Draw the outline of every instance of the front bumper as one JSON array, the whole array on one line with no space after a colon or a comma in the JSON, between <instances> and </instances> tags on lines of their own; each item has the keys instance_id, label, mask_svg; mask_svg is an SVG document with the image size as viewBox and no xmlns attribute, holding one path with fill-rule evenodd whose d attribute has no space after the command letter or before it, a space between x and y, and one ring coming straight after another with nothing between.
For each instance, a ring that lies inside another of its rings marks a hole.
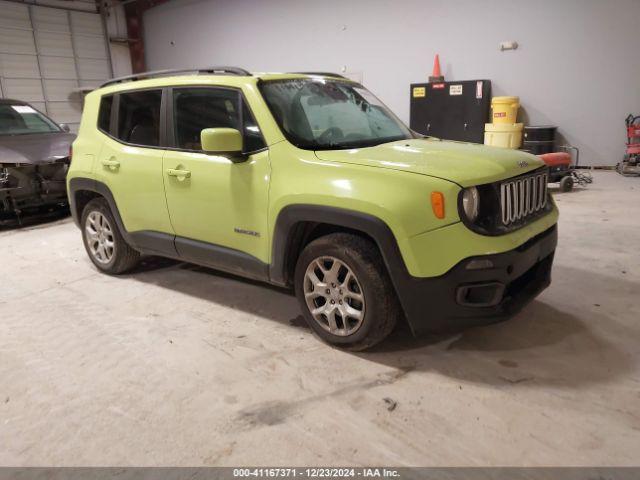
<instances>
[{"instance_id":1,"label":"front bumper","mask_svg":"<svg viewBox=\"0 0 640 480\"><path fill-rule=\"evenodd\" d=\"M396 284L398 295L410 325L415 334L453 331L468 327L498 322L516 313L550 284L552 263L557 242L557 226L553 226L514 249L503 253L466 258L446 273L438 277L422 278L407 276ZM472 260L477 267L488 266L490 261L491 268L467 269Z\"/></svg>"}]
</instances>

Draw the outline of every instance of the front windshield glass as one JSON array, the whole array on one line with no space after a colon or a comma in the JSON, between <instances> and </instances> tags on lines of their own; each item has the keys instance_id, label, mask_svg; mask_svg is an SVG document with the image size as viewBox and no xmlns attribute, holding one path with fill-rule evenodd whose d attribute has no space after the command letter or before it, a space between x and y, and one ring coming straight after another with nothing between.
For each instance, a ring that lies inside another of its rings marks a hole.
<instances>
[{"instance_id":1,"label":"front windshield glass","mask_svg":"<svg viewBox=\"0 0 640 480\"><path fill-rule=\"evenodd\" d=\"M414 138L411 131L398 120L379 100L363 87L357 84L320 78L303 78L289 80L265 81L260 87L263 95L273 115L289 141L301 148L317 150L353 148L372 146L392 141Z\"/></svg>"},{"instance_id":2,"label":"front windshield glass","mask_svg":"<svg viewBox=\"0 0 640 480\"><path fill-rule=\"evenodd\" d=\"M58 132L62 130L52 121L45 116L28 105L4 104L0 104L0 135L14 135Z\"/></svg>"}]
</instances>

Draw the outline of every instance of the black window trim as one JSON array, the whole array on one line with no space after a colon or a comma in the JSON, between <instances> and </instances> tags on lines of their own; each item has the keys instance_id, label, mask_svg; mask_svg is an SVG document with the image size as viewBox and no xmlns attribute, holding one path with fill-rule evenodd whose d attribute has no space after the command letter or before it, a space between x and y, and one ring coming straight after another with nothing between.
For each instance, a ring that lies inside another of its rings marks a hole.
<instances>
[{"instance_id":1,"label":"black window trim","mask_svg":"<svg viewBox=\"0 0 640 480\"><path fill-rule=\"evenodd\" d=\"M111 107L111 111L110 120L109 130L108 134L113 137L117 139L118 114L119 110L120 98L118 94L113 95L113 99Z\"/></svg>"},{"instance_id":2,"label":"black window trim","mask_svg":"<svg viewBox=\"0 0 640 480\"><path fill-rule=\"evenodd\" d=\"M101 101L103 97L113 96L112 110L111 112L109 133L97 127L98 130L113 140L120 144L139 148L143 148L157 150L165 150L167 145L166 138L166 119L165 113L167 100L166 93L166 87L145 87L147 88L129 89L112 93L101 96ZM118 137L119 108L120 104L120 95L131 93L142 92L145 91L161 91L159 127L159 145L155 146L138 144L124 141ZM99 119L99 111L98 113L98 121Z\"/></svg>"},{"instance_id":3,"label":"black window trim","mask_svg":"<svg viewBox=\"0 0 640 480\"><path fill-rule=\"evenodd\" d=\"M185 149L176 146L174 122L175 121L173 105L173 89L182 89L201 88L217 90L229 90L238 93L238 104L239 124L244 127L243 108L246 104L246 106L258 125L260 132L260 136L265 146L259 149L251 151L243 151L242 154L249 156L268 150L269 148L263 135L262 130L250 104L247 100L241 88L208 84L194 84L182 85L183 84L165 87L167 91L166 103L164 113L165 118L166 150L179 152L198 153L208 155L209 153L203 150ZM242 133L244 138L244 130Z\"/></svg>"},{"instance_id":4,"label":"black window trim","mask_svg":"<svg viewBox=\"0 0 640 480\"><path fill-rule=\"evenodd\" d=\"M192 88L202 88L230 90L238 93L240 124L243 125L243 105L247 107L260 129L260 135L265 146L260 149L244 152L243 155L253 155L268 150L269 147L262 133L262 129L250 104L247 100L241 88L207 84L190 84L186 85L151 87L124 90L102 95L100 101L105 97L113 96L113 101L111 109L110 125L109 132L100 129L97 124L99 120L99 110L96 120L96 128L101 132L119 144L148 149L207 154L207 152L200 150L183 149L175 146L173 122L173 89ZM119 118L120 95L129 93L145 91L156 91L161 90L160 120L159 131L159 146L153 146L137 144L124 141L118 137L117 129Z\"/></svg>"}]
</instances>

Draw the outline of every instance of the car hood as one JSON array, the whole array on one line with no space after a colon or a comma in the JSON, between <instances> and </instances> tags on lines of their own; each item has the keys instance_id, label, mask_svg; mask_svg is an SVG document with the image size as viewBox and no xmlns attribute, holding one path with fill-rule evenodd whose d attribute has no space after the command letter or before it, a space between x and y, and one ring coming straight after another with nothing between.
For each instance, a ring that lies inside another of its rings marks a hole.
<instances>
[{"instance_id":1,"label":"car hood","mask_svg":"<svg viewBox=\"0 0 640 480\"><path fill-rule=\"evenodd\" d=\"M75 134L65 133L55 133L15 135L0 135L0 164L39 164L52 162L69 157L69 149L71 144L75 138Z\"/></svg>"},{"instance_id":2,"label":"car hood","mask_svg":"<svg viewBox=\"0 0 640 480\"><path fill-rule=\"evenodd\" d=\"M475 144L440 140L430 138L395 141L372 147L343 150L321 150L315 152L318 158L324 160L405 171L436 177L454 182L464 187L489 183L522 174L540 167L545 163L534 155L519 151Z\"/></svg>"}]
</instances>

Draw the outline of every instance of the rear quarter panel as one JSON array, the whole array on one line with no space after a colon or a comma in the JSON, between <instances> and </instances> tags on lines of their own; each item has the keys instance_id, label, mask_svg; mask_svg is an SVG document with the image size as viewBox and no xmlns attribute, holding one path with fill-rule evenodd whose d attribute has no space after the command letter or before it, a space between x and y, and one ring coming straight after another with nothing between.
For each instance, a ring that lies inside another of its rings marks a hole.
<instances>
[{"instance_id":1,"label":"rear quarter panel","mask_svg":"<svg viewBox=\"0 0 640 480\"><path fill-rule=\"evenodd\" d=\"M86 96L81 119L78 135L72 145L73 152L71 165L67 177L67 185L71 179L76 177L93 178L93 174L95 167L96 158L100 151L104 138L103 134L97 129L97 118L100 99L100 95L96 92L91 92Z\"/></svg>"}]
</instances>

